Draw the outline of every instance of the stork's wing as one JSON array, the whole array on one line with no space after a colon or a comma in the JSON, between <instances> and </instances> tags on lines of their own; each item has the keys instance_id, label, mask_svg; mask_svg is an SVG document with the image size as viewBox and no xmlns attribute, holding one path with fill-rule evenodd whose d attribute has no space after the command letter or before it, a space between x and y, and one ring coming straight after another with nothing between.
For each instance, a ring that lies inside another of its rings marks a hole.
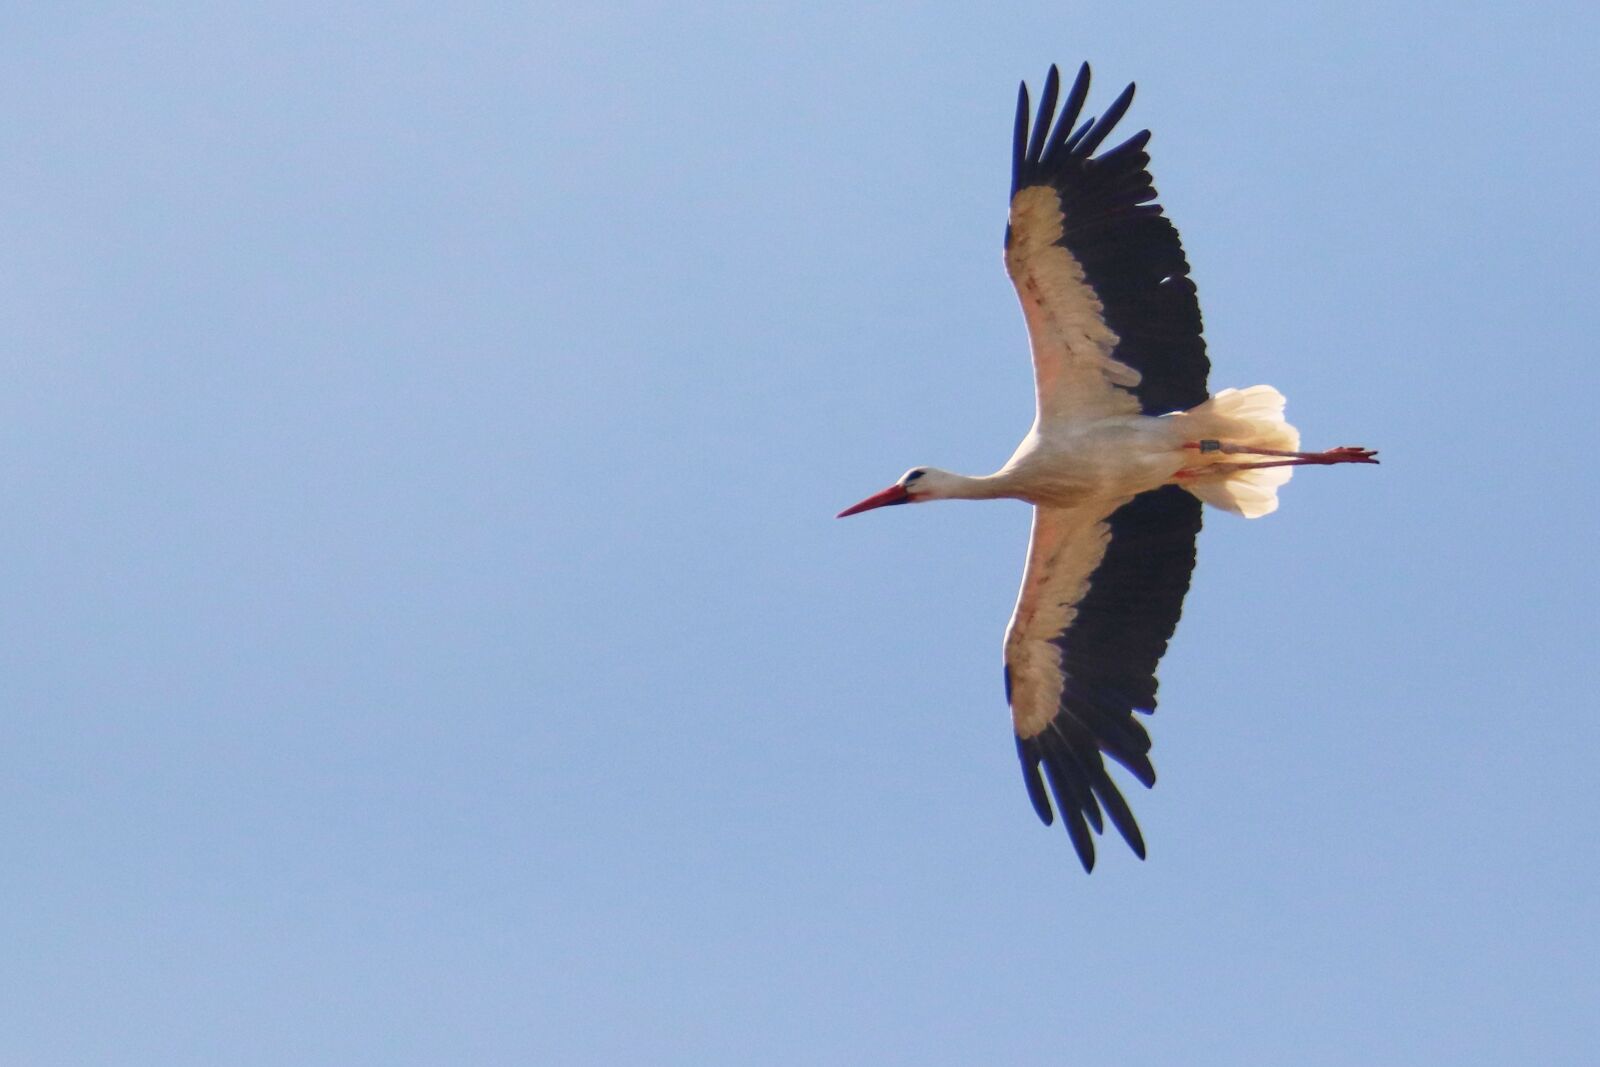
<instances>
[{"instance_id":1,"label":"stork's wing","mask_svg":"<svg viewBox=\"0 0 1600 1067\"><path fill-rule=\"evenodd\" d=\"M1176 228L1162 214L1147 168L1148 129L1095 158L1093 154L1127 110L1135 89L1131 83L1098 120L1088 120L1074 130L1087 95L1090 68L1084 63L1052 128L1060 75L1052 65L1030 137L1028 88L1020 88L1015 130L1013 179L1005 260L1022 305L1031 339L1040 420L1136 413L1158 415L1191 407L1205 400L1208 369L1196 291Z\"/></svg>"},{"instance_id":2,"label":"stork's wing","mask_svg":"<svg viewBox=\"0 0 1600 1067\"><path fill-rule=\"evenodd\" d=\"M1036 509L1029 555L1018 603L1005 641L1006 679L1024 777L1034 808L1046 825L1054 821L1045 777L1084 868L1094 867L1094 845L1087 828L1103 831L1102 810L1140 858L1146 854L1142 837L1130 809L1109 775L1102 755L1112 756L1148 788L1155 782L1148 735L1132 713L1154 711L1157 683L1153 673L1175 628L1195 560L1195 542L1201 523L1201 502L1186 490L1170 485L1107 505Z\"/></svg>"}]
</instances>

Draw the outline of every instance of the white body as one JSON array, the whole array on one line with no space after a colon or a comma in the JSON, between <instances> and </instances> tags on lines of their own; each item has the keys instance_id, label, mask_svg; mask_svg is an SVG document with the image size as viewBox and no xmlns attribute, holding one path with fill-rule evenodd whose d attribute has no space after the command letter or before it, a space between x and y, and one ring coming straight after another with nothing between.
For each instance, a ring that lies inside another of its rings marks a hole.
<instances>
[{"instance_id":1,"label":"white body","mask_svg":"<svg viewBox=\"0 0 1600 1067\"><path fill-rule=\"evenodd\" d=\"M1206 471L1231 458L1219 451L1203 452L1184 446L1203 441L1288 451L1298 447L1299 433L1283 418L1284 398L1275 388L1263 385L1244 390L1224 390L1190 411L1157 417L1127 414L1080 421L1065 414L1038 419L1005 465L991 476L969 477L930 468L917 486L916 499L1009 497L1048 507L1075 507L1097 501L1116 502L1175 481L1208 504L1251 518L1271 513L1277 506L1276 492L1292 475L1292 466L1232 471L1226 465L1213 474Z\"/></svg>"}]
</instances>

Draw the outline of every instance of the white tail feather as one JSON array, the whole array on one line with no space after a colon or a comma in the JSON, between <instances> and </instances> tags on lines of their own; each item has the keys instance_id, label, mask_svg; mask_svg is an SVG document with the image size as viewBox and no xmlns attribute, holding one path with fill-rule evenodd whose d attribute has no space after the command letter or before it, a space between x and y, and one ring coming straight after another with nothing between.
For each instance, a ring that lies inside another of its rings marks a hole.
<instances>
[{"instance_id":1,"label":"white tail feather","mask_svg":"<svg viewBox=\"0 0 1600 1067\"><path fill-rule=\"evenodd\" d=\"M1273 386L1259 385L1242 390L1225 389L1181 416L1186 422L1185 435L1192 440L1212 439L1231 444L1286 451L1299 449L1299 432L1284 419L1285 398ZM1202 473L1183 483L1192 494L1212 506L1250 518L1266 515L1278 508L1277 491L1292 478L1292 465L1212 474ZM1205 455L1202 467L1217 463L1249 462L1248 457L1213 453Z\"/></svg>"}]
</instances>

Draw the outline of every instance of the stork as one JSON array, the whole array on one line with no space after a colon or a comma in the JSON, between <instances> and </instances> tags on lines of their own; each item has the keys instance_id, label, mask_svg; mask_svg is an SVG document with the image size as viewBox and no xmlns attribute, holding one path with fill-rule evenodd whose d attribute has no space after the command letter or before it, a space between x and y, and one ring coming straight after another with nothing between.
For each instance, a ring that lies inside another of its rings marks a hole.
<instances>
[{"instance_id":1,"label":"stork","mask_svg":"<svg viewBox=\"0 0 1600 1067\"><path fill-rule=\"evenodd\" d=\"M1028 797L1046 826L1059 814L1086 872L1095 866L1095 839L1108 819L1140 859L1147 855L1143 834L1104 762L1109 756L1148 789L1155 783L1150 737L1136 716L1156 710L1156 668L1175 629L1192 572L1203 503L1250 518L1270 513L1296 465L1377 464L1374 451L1349 445L1320 452L1299 451L1299 432L1284 419L1284 396L1268 385L1207 395L1208 366L1197 294L1177 231L1158 205L1147 166L1148 129L1096 155L1133 100L1131 83L1100 116L1078 124L1091 80L1085 62L1055 117L1061 76L1052 65L1031 128L1027 83L1019 88L1004 259L1019 298L1030 338L1037 403L1034 423L1008 462L994 474L967 477L930 467L913 468L892 485L839 513L840 518L881 507L943 499L1019 498L1034 505L1031 540L1018 599L1004 641L1005 689Z\"/></svg>"}]
</instances>

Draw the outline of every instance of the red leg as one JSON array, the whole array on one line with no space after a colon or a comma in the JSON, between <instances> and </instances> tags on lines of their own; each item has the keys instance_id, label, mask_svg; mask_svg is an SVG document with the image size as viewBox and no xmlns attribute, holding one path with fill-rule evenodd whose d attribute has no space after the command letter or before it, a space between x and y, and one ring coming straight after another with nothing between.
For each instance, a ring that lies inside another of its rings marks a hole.
<instances>
[{"instance_id":1,"label":"red leg","mask_svg":"<svg viewBox=\"0 0 1600 1067\"><path fill-rule=\"evenodd\" d=\"M1184 449L1205 452L1218 452L1230 455L1253 455L1282 457L1281 461L1246 464L1229 464L1235 469L1252 469L1290 465L1328 465L1344 463L1360 463L1377 464L1376 451L1354 446L1343 446L1320 452L1301 452L1272 449L1227 443L1210 440L1185 443Z\"/></svg>"}]
</instances>

